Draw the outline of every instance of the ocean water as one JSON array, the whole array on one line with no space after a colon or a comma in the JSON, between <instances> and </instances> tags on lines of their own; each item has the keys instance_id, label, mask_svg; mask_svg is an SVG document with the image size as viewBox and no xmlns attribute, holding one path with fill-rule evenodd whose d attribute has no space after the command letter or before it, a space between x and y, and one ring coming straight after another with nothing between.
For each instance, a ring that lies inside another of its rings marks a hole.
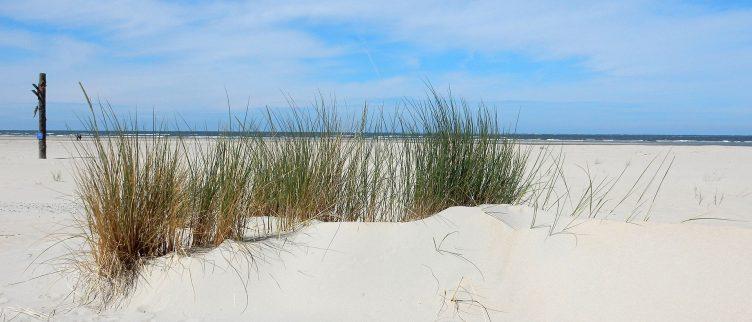
<instances>
[{"instance_id":1,"label":"ocean water","mask_svg":"<svg viewBox=\"0 0 752 322\"><path fill-rule=\"evenodd\" d=\"M646 144L683 145L718 145L741 146L752 146L752 135L645 135L623 134L508 134L504 136L534 143L581 143ZM161 132L141 131L138 135L149 136L154 135L177 136L193 136L208 137L217 136L224 133L216 131L165 131ZM11 137L15 136L28 137L36 137L36 131L30 130L0 130L0 137ZM48 132L48 137L73 137L77 134L90 137L91 133L83 131L53 130ZM366 136L379 136L404 137L405 135L397 133L371 133ZM286 133L291 136L312 135L306 133Z\"/></svg>"}]
</instances>

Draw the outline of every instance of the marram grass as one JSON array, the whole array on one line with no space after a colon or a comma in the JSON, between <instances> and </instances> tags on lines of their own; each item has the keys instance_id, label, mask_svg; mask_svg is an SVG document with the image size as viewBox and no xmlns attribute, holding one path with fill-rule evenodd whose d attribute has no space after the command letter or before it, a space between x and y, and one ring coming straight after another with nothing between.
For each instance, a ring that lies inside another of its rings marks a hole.
<instances>
[{"instance_id":1,"label":"marram grass","mask_svg":"<svg viewBox=\"0 0 752 322\"><path fill-rule=\"evenodd\" d=\"M131 276L146 259L161 256L181 249L182 232L186 222L185 212L188 206L187 181L185 169L178 146L159 136L144 137L126 134L127 130L135 129L136 125L118 120L110 107L102 108L102 116L97 118L89 100L92 114L88 125L94 135L93 140L79 145L77 149L82 161L77 165L77 192L84 209L85 237L90 247L97 274L107 279L114 280ZM106 131L110 133L106 137L99 134Z\"/></svg>"},{"instance_id":2,"label":"marram grass","mask_svg":"<svg viewBox=\"0 0 752 322\"><path fill-rule=\"evenodd\" d=\"M92 106L88 128L94 135L93 144L79 148L82 160L77 176L79 195L84 205L85 231L100 278L111 280L134 275L146 260L173 252L190 252L193 248L215 247L228 240L244 241L251 225L263 222L260 233L270 235L287 232L311 221L383 221L396 222L422 219L448 207L521 202L532 188L537 167L526 168L530 152L505 136L495 114L483 104L473 109L464 102L430 89L428 100L406 102L403 113L388 118L381 110L374 111L366 108L350 122L344 122L335 105L320 99L312 109L267 109L266 114L253 122L237 121L235 132L228 131L214 138L189 140L137 135L137 125L119 121L110 107L103 107L99 117Z\"/></svg>"},{"instance_id":3,"label":"marram grass","mask_svg":"<svg viewBox=\"0 0 752 322\"><path fill-rule=\"evenodd\" d=\"M496 117L485 105L473 109L464 101L454 99L451 95L443 96L431 88L429 99L419 101L410 101L408 107L415 111L405 127L415 137L404 142L404 159L401 163L403 176L405 204L410 218L423 218L451 206L475 206L483 204L512 204L521 201L531 186L531 174L526 166L531 151L522 148L513 140L505 137Z\"/></svg>"},{"instance_id":4,"label":"marram grass","mask_svg":"<svg viewBox=\"0 0 752 322\"><path fill-rule=\"evenodd\" d=\"M207 145L199 141L195 143L194 156L186 158L189 170L187 190L190 206L188 213L192 246L205 247L217 246L227 239L242 239L245 226L245 222L250 209L249 203L253 164L253 148L249 148L246 140L234 138L222 134Z\"/></svg>"}]
</instances>

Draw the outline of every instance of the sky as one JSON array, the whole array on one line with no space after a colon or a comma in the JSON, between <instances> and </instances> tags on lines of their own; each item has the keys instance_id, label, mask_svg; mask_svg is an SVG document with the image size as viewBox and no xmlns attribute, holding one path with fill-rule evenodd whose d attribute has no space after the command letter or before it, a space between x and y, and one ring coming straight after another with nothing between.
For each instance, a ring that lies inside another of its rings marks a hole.
<instances>
[{"instance_id":1,"label":"sky","mask_svg":"<svg viewBox=\"0 0 752 322\"><path fill-rule=\"evenodd\" d=\"M82 82L93 97L110 103L120 113L139 111L180 118L192 124L213 124L226 118L228 98L233 111L245 111L245 106L277 108L287 106L287 96L301 106L310 105L320 93L349 109L365 104L390 106L405 98L424 98L427 83L473 103L483 102L500 109L503 117L516 120L519 133L643 134L752 134L752 1L356 1L86 1L0 0L0 129L34 129L37 121L32 117L36 99L30 90L40 71L47 73L49 129L80 128L79 118L87 112L78 82Z\"/></svg>"}]
</instances>

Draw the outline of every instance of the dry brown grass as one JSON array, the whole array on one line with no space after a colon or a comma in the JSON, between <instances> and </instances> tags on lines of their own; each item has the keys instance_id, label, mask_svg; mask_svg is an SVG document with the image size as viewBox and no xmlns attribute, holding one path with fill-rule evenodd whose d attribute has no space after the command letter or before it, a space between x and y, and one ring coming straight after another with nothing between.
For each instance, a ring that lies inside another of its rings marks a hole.
<instances>
[{"instance_id":1,"label":"dry brown grass","mask_svg":"<svg viewBox=\"0 0 752 322\"><path fill-rule=\"evenodd\" d=\"M89 100L92 116L89 125L95 135L90 144L80 144L77 149L82 161L78 164L76 173L77 191L84 208L83 222L85 226L84 234L99 275L105 279L114 280L124 277L130 277L145 260L182 249L183 231L186 222L185 211L187 206L186 175L178 146L159 136L144 137L126 134L128 130L137 126L117 120L111 108L102 108L102 116L97 118ZM99 135L102 130L112 133L106 136Z\"/></svg>"}]
</instances>

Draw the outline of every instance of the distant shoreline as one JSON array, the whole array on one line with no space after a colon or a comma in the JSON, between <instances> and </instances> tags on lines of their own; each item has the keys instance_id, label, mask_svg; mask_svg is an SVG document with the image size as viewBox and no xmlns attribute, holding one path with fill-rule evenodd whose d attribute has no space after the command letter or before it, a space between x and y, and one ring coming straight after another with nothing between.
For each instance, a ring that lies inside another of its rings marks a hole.
<instances>
[{"instance_id":1,"label":"distant shoreline","mask_svg":"<svg viewBox=\"0 0 752 322\"><path fill-rule=\"evenodd\" d=\"M517 134L507 136L516 139L522 144L531 145L638 145L661 146L731 146L752 147L752 136L733 136L725 135L721 136L687 135L582 135L560 134ZM0 130L0 140L36 140L34 131L24 131ZM80 131L49 131L47 140L60 141L69 141L74 140L73 135L80 133L84 135L84 140L91 136L88 132ZM171 136L194 137L215 137L221 133L213 131L211 132L162 132L156 133ZM367 136L391 136L396 138L407 137L406 135L380 133L378 134L367 134ZM145 131L138 133L147 137L155 133ZM302 136L298 133L293 133L288 136Z\"/></svg>"}]
</instances>

